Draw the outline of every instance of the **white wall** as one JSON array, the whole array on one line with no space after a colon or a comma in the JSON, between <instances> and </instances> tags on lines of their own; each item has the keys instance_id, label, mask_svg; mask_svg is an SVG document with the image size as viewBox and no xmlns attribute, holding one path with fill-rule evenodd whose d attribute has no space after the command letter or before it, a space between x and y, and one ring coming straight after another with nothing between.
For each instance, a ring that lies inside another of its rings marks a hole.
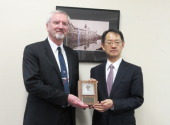
<instances>
[{"instance_id":1,"label":"white wall","mask_svg":"<svg viewBox=\"0 0 170 125\"><path fill-rule=\"evenodd\" d=\"M65 1L53 0L0 0L0 38L1 36L0 47L0 125L22 125L23 117L27 94L24 87L22 76L22 64L23 50L26 45L38 41L43 40L47 37L47 33L45 27L46 16L58 6L66 6L75 7L92 8L107 9L120 10L120 29L124 35L126 44L122 54L122 56L125 60L138 65L142 67L144 78L144 94L145 99L144 104L140 108L136 110L137 125L169 125L170 121L169 117L170 111L170 99L168 98L170 94L170 79L169 75L170 67L170 61L168 56L170 55L170 36L169 38L170 30L170 18L169 14L170 10L170 0L82 0L84 1L76 0ZM89 125L91 122L92 110L83 110L77 109L77 121L78 125ZM80 63L80 79L85 80L90 79L90 69L98 63Z\"/></svg>"}]
</instances>

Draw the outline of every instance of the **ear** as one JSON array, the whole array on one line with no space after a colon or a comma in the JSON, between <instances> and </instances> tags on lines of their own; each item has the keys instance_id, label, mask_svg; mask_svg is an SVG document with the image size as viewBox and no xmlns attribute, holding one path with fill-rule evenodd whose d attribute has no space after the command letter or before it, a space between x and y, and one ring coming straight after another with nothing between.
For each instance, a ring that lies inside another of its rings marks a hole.
<instances>
[{"instance_id":1,"label":"ear","mask_svg":"<svg viewBox=\"0 0 170 125\"><path fill-rule=\"evenodd\" d=\"M101 43L102 48L105 52L105 47L104 43Z\"/></svg>"},{"instance_id":2,"label":"ear","mask_svg":"<svg viewBox=\"0 0 170 125\"><path fill-rule=\"evenodd\" d=\"M49 25L50 24L46 23L46 27L47 33L49 30L48 29Z\"/></svg>"},{"instance_id":3,"label":"ear","mask_svg":"<svg viewBox=\"0 0 170 125\"><path fill-rule=\"evenodd\" d=\"M122 49L123 47L124 49L125 41L123 41L122 45Z\"/></svg>"}]
</instances>

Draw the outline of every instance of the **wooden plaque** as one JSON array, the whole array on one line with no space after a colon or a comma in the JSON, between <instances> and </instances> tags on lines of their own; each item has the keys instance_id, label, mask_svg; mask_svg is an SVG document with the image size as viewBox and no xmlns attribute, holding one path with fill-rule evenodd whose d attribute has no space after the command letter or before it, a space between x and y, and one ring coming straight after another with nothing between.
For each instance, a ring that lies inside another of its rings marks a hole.
<instances>
[{"instance_id":1,"label":"wooden plaque","mask_svg":"<svg viewBox=\"0 0 170 125\"><path fill-rule=\"evenodd\" d=\"M95 81L78 81L78 98L83 102L85 103L83 104L92 105L96 103L97 103L98 99L97 88L97 81L93 82Z\"/></svg>"}]
</instances>

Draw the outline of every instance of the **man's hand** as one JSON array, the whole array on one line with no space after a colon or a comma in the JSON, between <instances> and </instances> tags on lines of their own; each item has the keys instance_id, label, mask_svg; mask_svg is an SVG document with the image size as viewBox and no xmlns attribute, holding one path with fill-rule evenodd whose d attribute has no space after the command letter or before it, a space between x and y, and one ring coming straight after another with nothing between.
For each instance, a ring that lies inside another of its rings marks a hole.
<instances>
[{"instance_id":1,"label":"man's hand","mask_svg":"<svg viewBox=\"0 0 170 125\"><path fill-rule=\"evenodd\" d=\"M81 108L88 108L88 105L86 105L77 97L71 94L69 94L68 97L67 101L71 106Z\"/></svg>"},{"instance_id":2,"label":"man's hand","mask_svg":"<svg viewBox=\"0 0 170 125\"><path fill-rule=\"evenodd\" d=\"M111 108L113 108L113 101L111 99L107 99L103 101L100 102L102 103L97 103L93 105L94 109L100 112L104 112Z\"/></svg>"},{"instance_id":3,"label":"man's hand","mask_svg":"<svg viewBox=\"0 0 170 125\"><path fill-rule=\"evenodd\" d=\"M91 79L87 81L97 81L97 83L99 82L95 79L91 78Z\"/></svg>"}]
</instances>

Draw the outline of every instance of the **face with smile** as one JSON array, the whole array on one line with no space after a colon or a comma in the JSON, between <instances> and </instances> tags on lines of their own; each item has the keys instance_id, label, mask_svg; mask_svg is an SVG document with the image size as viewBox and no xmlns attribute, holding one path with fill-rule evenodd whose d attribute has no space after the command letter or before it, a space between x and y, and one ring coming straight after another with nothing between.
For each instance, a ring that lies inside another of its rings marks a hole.
<instances>
[{"instance_id":1,"label":"face with smile","mask_svg":"<svg viewBox=\"0 0 170 125\"><path fill-rule=\"evenodd\" d=\"M123 50L125 42L121 40L121 38L119 34L112 32L108 32L105 37L105 40L103 44L102 42L102 47L105 52L106 52L108 59L112 62L114 62L118 60L121 56L122 48Z\"/></svg>"},{"instance_id":2,"label":"face with smile","mask_svg":"<svg viewBox=\"0 0 170 125\"><path fill-rule=\"evenodd\" d=\"M49 36L52 41L63 40L67 34L68 30L68 25L69 25L67 16L65 14L61 13L54 13L51 17L50 21L46 25L47 32L49 33Z\"/></svg>"}]
</instances>

